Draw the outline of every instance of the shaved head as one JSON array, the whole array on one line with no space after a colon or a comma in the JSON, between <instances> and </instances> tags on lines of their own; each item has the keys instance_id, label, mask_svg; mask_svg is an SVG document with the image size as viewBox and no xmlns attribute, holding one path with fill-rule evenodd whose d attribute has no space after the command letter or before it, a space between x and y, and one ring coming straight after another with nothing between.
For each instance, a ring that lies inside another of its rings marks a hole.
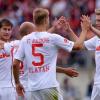
<instances>
[{"instance_id":1,"label":"shaved head","mask_svg":"<svg viewBox=\"0 0 100 100\"><path fill-rule=\"evenodd\" d=\"M34 31L35 27L35 25L33 23L29 22L25 22L21 24L20 27L19 31L21 36L24 36L29 34Z\"/></svg>"}]
</instances>

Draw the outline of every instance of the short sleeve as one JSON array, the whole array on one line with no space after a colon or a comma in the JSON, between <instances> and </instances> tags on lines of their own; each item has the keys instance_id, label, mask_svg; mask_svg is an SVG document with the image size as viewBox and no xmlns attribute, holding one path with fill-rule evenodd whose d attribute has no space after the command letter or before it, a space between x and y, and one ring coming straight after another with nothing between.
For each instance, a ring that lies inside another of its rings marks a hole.
<instances>
[{"instance_id":1,"label":"short sleeve","mask_svg":"<svg viewBox=\"0 0 100 100\"><path fill-rule=\"evenodd\" d=\"M52 40L55 45L69 52L71 52L74 45L74 42L71 41L61 36L56 34L52 34Z\"/></svg>"},{"instance_id":2,"label":"short sleeve","mask_svg":"<svg viewBox=\"0 0 100 100\"><path fill-rule=\"evenodd\" d=\"M25 56L24 49L24 41L22 40L21 39L19 47L17 51L14 56L14 60L15 59L22 61L24 60L24 54Z\"/></svg>"},{"instance_id":3,"label":"short sleeve","mask_svg":"<svg viewBox=\"0 0 100 100\"><path fill-rule=\"evenodd\" d=\"M84 42L85 47L89 50L95 50L96 46L96 42L97 38L96 36Z\"/></svg>"}]
</instances>

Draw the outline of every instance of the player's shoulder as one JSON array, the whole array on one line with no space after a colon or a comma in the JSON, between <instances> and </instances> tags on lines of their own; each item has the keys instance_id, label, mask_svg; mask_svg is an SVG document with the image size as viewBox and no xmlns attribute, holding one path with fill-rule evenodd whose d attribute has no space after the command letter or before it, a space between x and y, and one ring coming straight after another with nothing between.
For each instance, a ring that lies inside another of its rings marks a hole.
<instances>
[{"instance_id":1,"label":"player's shoulder","mask_svg":"<svg viewBox=\"0 0 100 100\"><path fill-rule=\"evenodd\" d=\"M51 36L58 37L60 36L61 38L61 35L54 33L52 33Z\"/></svg>"},{"instance_id":2,"label":"player's shoulder","mask_svg":"<svg viewBox=\"0 0 100 100\"><path fill-rule=\"evenodd\" d=\"M53 39L57 38L61 38L62 36L58 34L54 33L53 33L49 36Z\"/></svg>"},{"instance_id":3,"label":"player's shoulder","mask_svg":"<svg viewBox=\"0 0 100 100\"><path fill-rule=\"evenodd\" d=\"M100 39L98 36L95 36L89 39L90 40L95 40L95 41L99 39Z\"/></svg>"},{"instance_id":4,"label":"player's shoulder","mask_svg":"<svg viewBox=\"0 0 100 100\"><path fill-rule=\"evenodd\" d=\"M42 35L43 36L51 36L51 33L47 32L33 32L23 37L22 39L25 40L31 38L29 39L34 38Z\"/></svg>"},{"instance_id":5,"label":"player's shoulder","mask_svg":"<svg viewBox=\"0 0 100 100\"><path fill-rule=\"evenodd\" d=\"M30 37L30 34L25 36L20 40L23 41L28 40L26 39Z\"/></svg>"},{"instance_id":6,"label":"player's shoulder","mask_svg":"<svg viewBox=\"0 0 100 100\"><path fill-rule=\"evenodd\" d=\"M33 37L33 34L34 36L36 32L33 32L23 37L22 39L25 40L25 39Z\"/></svg>"},{"instance_id":7,"label":"player's shoulder","mask_svg":"<svg viewBox=\"0 0 100 100\"><path fill-rule=\"evenodd\" d=\"M14 43L14 45L19 45L20 44L20 40L15 40Z\"/></svg>"},{"instance_id":8,"label":"player's shoulder","mask_svg":"<svg viewBox=\"0 0 100 100\"><path fill-rule=\"evenodd\" d=\"M7 42L4 44L12 46L19 44L20 40L14 40L12 41Z\"/></svg>"},{"instance_id":9,"label":"player's shoulder","mask_svg":"<svg viewBox=\"0 0 100 100\"><path fill-rule=\"evenodd\" d=\"M19 44L20 42L20 40L15 40L13 41L15 44Z\"/></svg>"}]
</instances>

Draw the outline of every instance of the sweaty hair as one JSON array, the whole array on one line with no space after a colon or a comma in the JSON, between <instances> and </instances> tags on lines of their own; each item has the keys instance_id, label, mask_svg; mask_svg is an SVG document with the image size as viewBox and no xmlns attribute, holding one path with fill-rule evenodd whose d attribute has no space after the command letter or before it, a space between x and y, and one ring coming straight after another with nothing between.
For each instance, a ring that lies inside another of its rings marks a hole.
<instances>
[{"instance_id":1,"label":"sweaty hair","mask_svg":"<svg viewBox=\"0 0 100 100\"><path fill-rule=\"evenodd\" d=\"M96 15L100 15L100 9L95 9L95 11Z\"/></svg>"},{"instance_id":2,"label":"sweaty hair","mask_svg":"<svg viewBox=\"0 0 100 100\"><path fill-rule=\"evenodd\" d=\"M48 14L49 14L47 9L40 8L36 8L33 12L33 18L35 25L41 25L45 23L47 18L48 18Z\"/></svg>"},{"instance_id":3,"label":"sweaty hair","mask_svg":"<svg viewBox=\"0 0 100 100\"><path fill-rule=\"evenodd\" d=\"M0 28L3 26L11 26L12 29L13 25L8 19L2 19L0 22Z\"/></svg>"}]
</instances>

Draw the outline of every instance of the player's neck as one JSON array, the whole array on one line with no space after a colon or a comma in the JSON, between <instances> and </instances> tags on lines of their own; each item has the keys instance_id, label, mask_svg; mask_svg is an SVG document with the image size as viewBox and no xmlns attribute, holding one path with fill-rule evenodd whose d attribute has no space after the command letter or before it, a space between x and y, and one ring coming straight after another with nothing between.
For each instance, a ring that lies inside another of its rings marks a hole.
<instances>
[{"instance_id":1,"label":"player's neck","mask_svg":"<svg viewBox=\"0 0 100 100\"><path fill-rule=\"evenodd\" d=\"M10 41L2 38L0 38L0 40L1 40L5 42L9 42Z\"/></svg>"},{"instance_id":2,"label":"player's neck","mask_svg":"<svg viewBox=\"0 0 100 100\"><path fill-rule=\"evenodd\" d=\"M47 31L47 27L42 25L40 26L36 26L35 30L39 32L46 31Z\"/></svg>"}]
</instances>

